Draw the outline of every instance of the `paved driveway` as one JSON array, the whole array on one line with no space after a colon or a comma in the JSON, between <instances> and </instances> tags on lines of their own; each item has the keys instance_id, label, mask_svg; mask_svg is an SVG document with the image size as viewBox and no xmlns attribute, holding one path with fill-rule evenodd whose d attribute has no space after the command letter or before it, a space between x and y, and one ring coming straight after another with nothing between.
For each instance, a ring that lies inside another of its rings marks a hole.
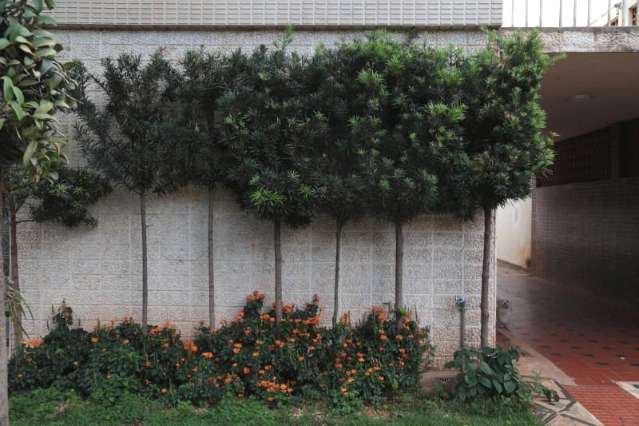
<instances>
[{"instance_id":1,"label":"paved driveway","mask_svg":"<svg viewBox=\"0 0 639 426\"><path fill-rule=\"evenodd\" d=\"M577 289L565 287L530 275L522 271L501 266L498 275L498 297L510 300L511 308L502 318L505 326L514 337L525 342L548 359L574 381L574 385L563 386L567 392L580 402L605 425L624 425L639 426L639 388L634 387L632 381L639 385L639 309L595 297Z\"/></svg>"}]
</instances>

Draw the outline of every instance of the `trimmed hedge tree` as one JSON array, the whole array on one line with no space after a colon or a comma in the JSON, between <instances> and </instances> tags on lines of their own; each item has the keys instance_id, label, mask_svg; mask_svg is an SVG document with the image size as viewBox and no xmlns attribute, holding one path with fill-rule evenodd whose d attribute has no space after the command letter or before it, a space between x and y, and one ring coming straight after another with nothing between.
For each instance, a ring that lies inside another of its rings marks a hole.
<instances>
[{"instance_id":1,"label":"trimmed hedge tree","mask_svg":"<svg viewBox=\"0 0 639 426\"><path fill-rule=\"evenodd\" d=\"M143 64L140 56L124 54L114 60L110 58L103 60L104 73L102 77L92 76L80 63L74 68L74 75L78 82L78 90L75 96L80 102L78 112L82 120L76 126L78 138L91 166L102 173L112 184L123 187L136 194L139 200L142 260L142 323L146 324L148 317L148 278L146 201L149 194L164 194L175 190L187 182L183 174L183 167L176 165L176 147L182 141L189 140L190 130L181 124L175 110L181 79L180 75L158 51L152 56L147 64ZM106 98L106 107L99 109L89 96L90 87L97 86Z\"/></svg>"},{"instance_id":2,"label":"trimmed hedge tree","mask_svg":"<svg viewBox=\"0 0 639 426\"><path fill-rule=\"evenodd\" d=\"M310 158L304 155L304 146L313 136L320 124L304 114L306 98L302 88L305 64L304 59L298 55L289 53L286 48L290 42L290 35L285 35L273 49L262 46L249 55L234 55L234 59L241 63L233 65L238 69L244 69L219 103L220 112L224 118L222 137L230 158L228 184L235 191L242 206L252 211L259 217L273 222L276 318L279 322L282 316L282 279L281 228L283 223L293 228L308 225L316 211L317 188L310 178L312 167Z\"/></svg>"},{"instance_id":3,"label":"trimmed hedge tree","mask_svg":"<svg viewBox=\"0 0 639 426\"><path fill-rule=\"evenodd\" d=\"M552 162L554 154L551 135L545 132L545 113L540 104L540 89L544 74L552 61L543 51L543 45L538 33L534 32L528 35L519 33L507 38L490 32L489 47L472 56L464 69L464 102L466 106L466 117L464 121L466 144L465 151L470 160L466 174L471 184L469 192L475 206L483 212L485 226L481 297L481 344L485 347L490 345L489 322L491 317L489 304L490 270L494 256L495 218L495 209L510 200L524 198L530 194L535 176L546 171Z\"/></svg>"}]
</instances>

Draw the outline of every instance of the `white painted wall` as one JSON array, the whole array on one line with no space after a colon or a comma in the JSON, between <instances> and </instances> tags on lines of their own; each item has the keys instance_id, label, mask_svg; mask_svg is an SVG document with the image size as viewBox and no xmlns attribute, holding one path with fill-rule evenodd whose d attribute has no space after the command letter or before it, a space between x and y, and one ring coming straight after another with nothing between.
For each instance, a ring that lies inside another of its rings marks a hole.
<instances>
[{"instance_id":1,"label":"white painted wall","mask_svg":"<svg viewBox=\"0 0 639 426\"><path fill-rule=\"evenodd\" d=\"M512 201L497 211L497 220L496 224L497 230L496 236L497 254L498 259L523 267L527 267L531 254L532 226L532 200L530 197L523 200Z\"/></svg>"}]
</instances>

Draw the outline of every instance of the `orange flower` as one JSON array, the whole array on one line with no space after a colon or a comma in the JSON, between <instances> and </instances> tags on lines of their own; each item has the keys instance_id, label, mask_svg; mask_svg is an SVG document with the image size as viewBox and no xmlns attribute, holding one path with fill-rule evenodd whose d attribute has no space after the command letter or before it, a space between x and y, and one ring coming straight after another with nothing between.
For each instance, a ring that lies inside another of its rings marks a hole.
<instances>
[{"instance_id":1,"label":"orange flower","mask_svg":"<svg viewBox=\"0 0 639 426\"><path fill-rule=\"evenodd\" d=\"M344 325L350 325L351 323L351 321L350 312L345 312L341 315L340 319L340 323Z\"/></svg>"},{"instance_id":2,"label":"orange flower","mask_svg":"<svg viewBox=\"0 0 639 426\"><path fill-rule=\"evenodd\" d=\"M295 308L294 304L284 304L282 308L282 312L286 314L289 313L293 312L294 308Z\"/></svg>"},{"instance_id":3,"label":"orange flower","mask_svg":"<svg viewBox=\"0 0 639 426\"><path fill-rule=\"evenodd\" d=\"M209 352L204 352L200 355L204 358L207 359L211 359L213 357L213 353Z\"/></svg>"},{"instance_id":4,"label":"orange flower","mask_svg":"<svg viewBox=\"0 0 639 426\"><path fill-rule=\"evenodd\" d=\"M305 356L298 356L298 360L299 362L303 362L305 358L303 357Z\"/></svg>"},{"instance_id":5,"label":"orange flower","mask_svg":"<svg viewBox=\"0 0 639 426\"><path fill-rule=\"evenodd\" d=\"M252 357L257 358L260 356L260 352L256 351L252 353Z\"/></svg>"},{"instance_id":6,"label":"orange flower","mask_svg":"<svg viewBox=\"0 0 639 426\"><path fill-rule=\"evenodd\" d=\"M168 320L161 324L163 325L159 326L164 329L173 329L176 327Z\"/></svg>"},{"instance_id":7,"label":"orange flower","mask_svg":"<svg viewBox=\"0 0 639 426\"><path fill-rule=\"evenodd\" d=\"M276 340L275 343L276 346L280 348L284 346L284 342L280 341L281 340Z\"/></svg>"},{"instance_id":8,"label":"orange flower","mask_svg":"<svg viewBox=\"0 0 639 426\"><path fill-rule=\"evenodd\" d=\"M124 339L122 342L123 345L128 345L129 343L129 339Z\"/></svg>"},{"instance_id":9,"label":"orange flower","mask_svg":"<svg viewBox=\"0 0 639 426\"><path fill-rule=\"evenodd\" d=\"M380 375L379 378L380 381L384 381L385 379L383 378L385 377Z\"/></svg>"},{"instance_id":10,"label":"orange flower","mask_svg":"<svg viewBox=\"0 0 639 426\"><path fill-rule=\"evenodd\" d=\"M190 340L186 340L183 342L184 350L187 352L196 353L198 349L197 345L196 345Z\"/></svg>"},{"instance_id":11,"label":"orange flower","mask_svg":"<svg viewBox=\"0 0 639 426\"><path fill-rule=\"evenodd\" d=\"M244 319L244 311L243 309L236 315L235 320L236 321L240 321Z\"/></svg>"},{"instance_id":12,"label":"orange flower","mask_svg":"<svg viewBox=\"0 0 639 426\"><path fill-rule=\"evenodd\" d=\"M94 344L98 343L99 339L97 336L92 336L91 338L91 342Z\"/></svg>"},{"instance_id":13,"label":"orange flower","mask_svg":"<svg viewBox=\"0 0 639 426\"><path fill-rule=\"evenodd\" d=\"M161 391L162 394L165 395L169 392L168 391L166 388L162 388Z\"/></svg>"},{"instance_id":14,"label":"orange flower","mask_svg":"<svg viewBox=\"0 0 639 426\"><path fill-rule=\"evenodd\" d=\"M251 368L249 367L244 367L243 370L244 375L249 375L251 372Z\"/></svg>"},{"instance_id":15,"label":"orange flower","mask_svg":"<svg viewBox=\"0 0 639 426\"><path fill-rule=\"evenodd\" d=\"M348 393L348 389L344 386L343 385L340 389L341 394L343 395L347 395Z\"/></svg>"},{"instance_id":16,"label":"orange flower","mask_svg":"<svg viewBox=\"0 0 639 426\"><path fill-rule=\"evenodd\" d=\"M41 338L35 338L31 339L23 339L21 342L22 345L29 348L33 349L38 347L43 343L43 339Z\"/></svg>"},{"instance_id":17,"label":"orange flower","mask_svg":"<svg viewBox=\"0 0 639 426\"><path fill-rule=\"evenodd\" d=\"M265 297L266 296L262 293L258 291L254 291L254 292L248 295L245 302L250 303L254 301L263 301Z\"/></svg>"},{"instance_id":18,"label":"orange flower","mask_svg":"<svg viewBox=\"0 0 639 426\"><path fill-rule=\"evenodd\" d=\"M384 310L382 307L378 306L373 306L371 309L372 312L379 321L383 321L386 319L386 315Z\"/></svg>"}]
</instances>

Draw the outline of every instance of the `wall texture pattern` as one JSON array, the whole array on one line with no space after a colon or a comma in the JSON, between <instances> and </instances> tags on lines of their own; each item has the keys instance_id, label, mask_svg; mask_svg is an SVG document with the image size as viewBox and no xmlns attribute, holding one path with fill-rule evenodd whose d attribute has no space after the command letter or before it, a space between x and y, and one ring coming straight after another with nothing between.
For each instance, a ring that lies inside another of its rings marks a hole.
<instances>
[{"instance_id":1,"label":"wall texture pattern","mask_svg":"<svg viewBox=\"0 0 639 426\"><path fill-rule=\"evenodd\" d=\"M52 305L64 300L73 307L83 326L88 327L128 315L139 318L141 301L141 259L139 217L136 197L122 190L118 190L93 208L99 223L96 228L69 229L57 225L21 224L19 230L22 286L35 318L26 322L27 329L37 334L45 332ZM431 215L414 221L405 228L405 288L407 305L418 313L421 324L430 326L440 362L457 350L459 338L459 315L454 302L455 296L462 295L467 299L467 342L478 345L479 339L483 221L480 214L474 221L464 223L447 216ZM148 205L150 294L149 320L154 323L166 320L174 321L185 334L190 334L194 324L207 318L207 196L205 192L192 188L163 198L151 200ZM220 189L215 196L215 260L216 302L219 319L233 317L247 294L254 290L266 292L268 304L272 302L274 269L273 265L272 226L241 210L230 193ZM394 233L392 226L371 218L345 227L343 246L342 307L356 317L375 304L393 303ZM67 58L83 59L91 70L98 71L100 58L132 50L146 56L162 46L170 57L177 58L188 48L206 47L231 49L242 46L247 48L273 40L279 32L155 32L64 31L59 33L62 43L68 47ZM330 321L334 265L334 223L320 216L310 227L299 230L286 230L283 237L283 272L285 302L304 303L317 293L323 303L323 318ZM454 44L472 49L483 44L483 36L475 32L438 32L421 33L420 39L435 45ZM309 53L318 42L331 43L344 36L357 36L361 33L296 32L294 48ZM71 158L75 165L81 164L79 153L71 147ZM494 267L490 303L495 306L495 274ZM67 120L70 135L72 120Z\"/></svg>"},{"instance_id":2,"label":"wall texture pattern","mask_svg":"<svg viewBox=\"0 0 639 426\"><path fill-rule=\"evenodd\" d=\"M277 26L288 25L321 27L326 26L376 26L380 25L403 26L459 26L474 25L499 26L502 22L502 0L218 0L214 1L198 0L119 0L107 1L85 0L59 0L54 13L60 23L69 25L190 26Z\"/></svg>"}]
</instances>

